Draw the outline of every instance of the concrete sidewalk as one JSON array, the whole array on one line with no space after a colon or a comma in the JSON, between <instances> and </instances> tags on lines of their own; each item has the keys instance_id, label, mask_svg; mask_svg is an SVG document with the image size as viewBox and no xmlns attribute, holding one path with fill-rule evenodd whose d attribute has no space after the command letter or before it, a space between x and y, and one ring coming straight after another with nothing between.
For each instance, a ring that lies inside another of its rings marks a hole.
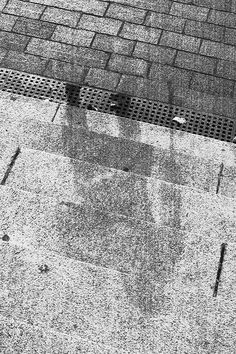
<instances>
[{"instance_id":1,"label":"concrete sidewalk","mask_svg":"<svg viewBox=\"0 0 236 354\"><path fill-rule=\"evenodd\" d=\"M0 101L1 139L1 206L0 210L1 248L1 352L6 353L161 353L233 353L236 344L235 329L235 219L236 213L235 192L235 148L233 144L100 113L54 103L1 92ZM222 242L227 244L217 296L213 297ZM71 112L79 118L72 124L70 118ZM12 157L19 147L19 153L11 165ZM136 160L132 150L139 154ZM224 168L219 180L222 163Z\"/></svg>"},{"instance_id":2,"label":"concrete sidewalk","mask_svg":"<svg viewBox=\"0 0 236 354\"><path fill-rule=\"evenodd\" d=\"M0 353L47 354L69 353L104 354L201 354L236 354L235 286L236 176L235 145L201 136L99 112L0 91L0 264ZM74 0L69 2L62 0L0 0L0 66L65 81L133 95L234 118L235 108L236 52L235 46L236 0L184 0L180 1L160 0Z\"/></svg>"}]
</instances>

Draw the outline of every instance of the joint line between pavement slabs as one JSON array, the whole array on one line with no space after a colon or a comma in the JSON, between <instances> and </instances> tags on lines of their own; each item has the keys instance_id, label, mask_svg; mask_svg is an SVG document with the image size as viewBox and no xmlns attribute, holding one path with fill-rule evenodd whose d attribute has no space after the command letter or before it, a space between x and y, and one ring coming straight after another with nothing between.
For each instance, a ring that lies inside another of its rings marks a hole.
<instances>
[{"instance_id":1,"label":"joint line between pavement slabs","mask_svg":"<svg viewBox=\"0 0 236 354\"><path fill-rule=\"evenodd\" d=\"M216 194L218 194L220 186L221 180L221 179L223 175L222 173L223 173L224 164L222 163L221 162L220 169L218 176L217 186L216 190Z\"/></svg>"},{"instance_id":2,"label":"joint line between pavement slabs","mask_svg":"<svg viewBox=\"0 0 236 354\"><path fill-rule=\"evenodd\" d=\"M10 164L9 164L7 169L1 182L1 185L5 185L7 179L15 163L17 158L20 153L21 152L19 147L18 147L14 155L12 156Z\"/></svg>"},{"instance_id":3,"label":"joint line between pavement slabs","mask_svg":"<svg viewBox=\"0 0 236 354\"><path fill-rule=\"evenodd\" d=\"M219 263L218 268L216 279L215 285L214 288L213 297L216 297L217 296L219 281L220 283L220 278L222 270L224 258L224 256L226 249L226 245L227 245L226 243L222 243L221 246L221 251Z\"/></svg>"}]
</instances>

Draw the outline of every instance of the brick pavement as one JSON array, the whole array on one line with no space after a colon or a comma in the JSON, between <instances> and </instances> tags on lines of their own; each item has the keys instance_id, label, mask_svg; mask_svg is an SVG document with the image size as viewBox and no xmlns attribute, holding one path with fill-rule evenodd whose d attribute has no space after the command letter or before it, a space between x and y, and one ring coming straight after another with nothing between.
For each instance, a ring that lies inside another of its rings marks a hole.
<instances>
[{"instance_id":1,"label":"brick pavement","mask_svg":"<svg viewBox=\"0 0 236 354\"><path fill-rule=\"evenodd\" d=\"M163 0L74 0L69 2L64 0L0 0L0 65L4 67L47 76L77 84L83 84L126 93L146 98L183 105L194 109L198 107L207 111L234 117L236 112L235 104L236 92L235 82L236 78L236 0L181 0L177 1ZM223 103L219 109L219 102Z\"/></svg>"}]
</instances>

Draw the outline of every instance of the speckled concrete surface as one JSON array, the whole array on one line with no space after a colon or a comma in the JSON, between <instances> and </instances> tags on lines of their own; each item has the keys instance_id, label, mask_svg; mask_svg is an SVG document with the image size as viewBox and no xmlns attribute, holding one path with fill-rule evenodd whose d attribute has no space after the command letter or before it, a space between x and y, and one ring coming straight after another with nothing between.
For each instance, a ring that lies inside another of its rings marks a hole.
<instances>
[{"instance_id":1,"label":"speckled concrete surface","mask_svg":"<svg viewBox=\"0 0 236 354\"><path fill-rule=\"evenodd\" d=\"M30 97L26 97L22 95L15 94L8 92L1 91L0 96L0 107L1 119L8 119L8 124L9 121L14 122L19 122L23 119L29 118L34 120L34 119L42 121L46 121L50 122L55 115L59 104L52 102L47 101L49 100L42 100Z\"/></svg>"},{"instance_id":2,"label":"speckled concrete surface","mask_svg":"<svg viewBox=\"0 0 236 354\"><path fill-rule=\"evenodd\" d=\"M0 281L1 295L0 318L0 341L4 353L50 353L169 354L232 353L236 345L235 328L235 260L236 202L234 198L235 145L177 131L87 111L60 107L49 102L21 98L4 92L0 97L2 104L0 109L1 163L3 175L15 149L20 146L20 152L4 185L0 186L0 246L1 260ZM220 254L220 247L223 242L228 243L217 298L213 294ZM224 166L217 195L220 165L223 161ZM130 171L121 171L128 166Z\"/></svg>"},{"instance_id":3,"label":"speckled concrete surface","mask_svg":"<svg viewBox=\"0 0 236 354\"><path fill-rule=\"evenodd\" d=\"M85 340L100 344L109 344L122 342L122 338L129 329L133 329L139 335L135 328L140 316L134 306L130 306L128 297L122 290L122 275L107 271L91 265L82 264L56 254L51 254L45 250L38 252L34 249L30 250L4 245L1 250L2 256L7 268L1 270L1 277L7 288L8 294L2 307L2 314L27 322L33 325L43 325L47 328L66 334L77 336ZM42 270L46 261L49 272ZM22 251L17 255L15 253L20 250ZM137 348L142 344L137 343ZM128 340L129 335L124 339ZM13 279L17 280L17 285Z\"/></svg>"},{"instance_id":4,"label":"speckled concrete surface","mask_svg":"<svg viewBox=\"0 0 236 354\"><path fill-rule=\"evenodd\" d=\"M0 92L0 178L6 175L6 184L0 187L0 352L4 354L68 354L236 354L235 285L235 222L236 218L235 181L235 145L122 118ZM224 116L235 120L236 106L236 51L235 46L236 0L71 0L0 0L0 63L3 68L19 70L73 83L160 101L164 103ZM213 296L222 242L227 244L217 297ZM8 170L11 158L18 147L21 152Z\"/></svg>"},{"instance_id":5,"label":"speckled concrete surface","mask_svg":"<svg viewBox=\"0 0 236 354\"><path fill-rule=\"evenodd\" d=\"M7 180L6 185L12 186L26 190L57 197L61 201L75 202L81 204L95 205L108 211L117 212L130 216L152 221L156 219L153 215L160 213L160 205L171 203L178 203L177 198L181 200L183 195L190 199L191 189L187 188L183 190L178 187L178 184L162 184L161 180L105 167L98 164L92 164L84 161L74 160L57 155L34 150L23 149L17 160ZM206 172L200 175L200 167L192 176L186 173L186 179L197 181L202 189L204 189L198 180L204 179L205 186L209 182L209 190L213 193L204 195L202 198L211 199L211 194L216 193L217 183L217 171L215 171L215 179L211 178L214 171L210 171L208 176ZM166 167L161 171L161 176L163 180L170 179L171 175ZM172 176L176 176L172 170ZM172 181L177 182L174 178ZM199 172L200 176L196 173Z\"/></svg>"},{"instance_id":6,"label":"speckled concrete surface","mask_svg":"<svg viewBox=\"0 0 236 354\"><path fill-rule=\"evenodd\" d=\"M182 153L202 159L206 159L212 162L219 163L223 162L228 166L235 166L235 145L230 143L205 137L201 135L197 135L183 132L182 131L154 125L139 121L135 121L125 118L100 112L96 112L82 109L64 104L60 104L57 112L53 120L54 124L59 124L76 127L83 127L87 130L133 141L139 142L163 149L175 153Z\"/></svg>"},{"instance_id":7,"label":"speckled concrete surface","mask_svg":"<svg viewBox=\"0 0 236 354\"><path fill-rule=\"evenodd\" d=\"M46 136L46 129L42 132L43 126L37 124L53 121L56 125L60 124L69 126L70 129L64 131L69 131L75 127L82 127L92 132L105 134L109 137L111 136L138 142L156 147L173 152L175 154L182 153L202 159L206 159L216 163L224 162L226 166L235 166L235 145L221 141L179 131L132 120L102 113L85 110L63 104L58 104L44 100L40 100L0 91L0 99L1 141L6 141L6 135L7 131L11 137L14 136L22 142L31 133L37 139L34 129L38 129L38 134ZM48 144L50 144L51 135L48 139ZM24 129L20 130L23 123ZM66 129L62 127L61 132ZM55 132L59 129L55 127ZM34 127L30 128L31 124Z\"/></svg>"},{"instance_id":8,"label":"speckled concrete surface","mask_svg":"<svg viewBox=\"0 0 236 354\"><path fill-rule=\"evenodd\" d=\"M175 259L175 245L177 254L181 247L175 239L182 240L182 232L163 227L161 224L147 223L121 215L107 213L99 209L91 209L88 205L82 206L64 202L59 204L55 198L41 197L29 193L2 187L1 192L2 207L1 212L1 229L11 236L11 240L25 246L29 245L33 247L44 246L70 257L106 267L112 267L124 272L133 271L137 266L142 268L145 263L152 263L152 267L158 267L158 260L170 257L170 263L166 262L165 266L168 271ZM158 234L158 244L155 238Z\"/></svg>"},{"instance_id":9,"label":"speckled concrete surface","mask_svg":"<svg viewBox=\"0 0 236 354\"><path fill-rule=\"evenodd\" d=\"M181 153L150 146L146 144L133 142L124 139L108 137L104 134L93 133L89 132L82 128L76 129L71 131L68 127L35 121L22 120L19 128L15 131L18 137L12 135L8 135L8 139L15 142L10 146L21 146L70 157L94 164L98 164L103 168L109 167L114 169L125 170L141 175L155 177L166 181L180 184L207 191L215 191L218 179L218 175L220 170L220 163L213 163L208 160ZM71 160L70 164L77 164L76 160ZM42 157L38 156L39 160Z\"/></svg>"},{"instance_id":10,"label":"speckled concrete surface","mask_svg":"<svg viewBox=\"0 0 236 354\"><path fill-rule=\"evenodd\" d=\"M38 197L24 192L15 192L3 186L5 201L2 193L3 207L9 216L4 221L5 234L10 236L9 244L1 244L3 263L1 270L1 278L4 284L5 296L1 309L2 314L38 325L46 324L56 331L86 338L123 348L128 353L167 353L171 351L194 353L201 352L212 353L235 346L235 337L229 337L228 325L235 301L233 295L229 297L226 290L221 293L221 283L217 299L212 297L221 242L228 242L229 248L225 262L230 258L230 263L223 270L222 283L226 277L228 285L232 282L235 263L232 253L235 248L234 238L235 232L235 204L226 213L226 206L221 203L222 209L215 208L215 212L203 213L206 221L198 219L191 231L179 232L167 228L164 233L163 244L158 232L157 252L152 247L148 247L147 238L142 240L144 248L136 249L136 263L133 270L129 269L128 274L113 270L111 261L119 261L124 255L124 251L131 252L129 247L138 235L135 231L139 228L133 224L133 235L130 229L121 242L121 232L115 235L121 250L109 254L109 247L104 247L102 261L107 256L109 269L93 265L92 257L78 262L65 246L65 238L76 254L75 242L83 232L79 232L78 226L82 225L77 212L70 210L71 222L68 214L63 225L56 200ZM90 223L84 230L94 229L91 222L97 225L97 220L92 214ZM54 253L49 251L51 245L58 246ZM97 238L96 230L93 237L90 230L88 239ZM66 231L65 227L74 231L74 236ZM126 225L116 221L117 227ZM34 205L36 199L43 204ZM223 229L231 223L233 228ZM147 237L151 234L150 227L147 231ZM59 217L53 220L52 214ZM85 217L84 224L90 220ZM85 251L88 247L84 240ZM78 324L76 330L72 324ZM145 262L145 246L147 258ZM110 227L110 233L115 227ZM44 270L47 264L48 272ZM192 196L193 204L196 199Z\"/></svg>"},{"instance_id":11,"label":"speckled concrete surface","mask_svg":"<svg viewBox=\"0 0 236 354\"><path fill-rule=\"evenodd\" d=\"M34 354L38 353L47 354L52 354L56 352L62 354L66 353L75 354L79 352L92 354L99 353L98 347L93 349L93 346L85 343L80 343L83 341L78 341L78 345L76 342L71 336L64 334L62 335L55 331L49 330L51 329L42 322L42 326L34 324L34 326L28 322L18 321L10 317L7 317L0 315L1 331L2 339L1 337L0 349L2 353L17 353Z\"/></svg>"}]
</instances>

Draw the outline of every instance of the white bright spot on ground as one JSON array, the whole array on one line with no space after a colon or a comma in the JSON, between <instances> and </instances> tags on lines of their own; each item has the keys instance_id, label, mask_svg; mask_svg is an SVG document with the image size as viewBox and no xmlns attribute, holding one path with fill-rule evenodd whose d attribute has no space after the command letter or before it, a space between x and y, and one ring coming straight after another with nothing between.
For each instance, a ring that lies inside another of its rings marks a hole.
<instances>
[{"instance_id":1,"label":"white bright spot on ground","mask_svg":"<svg viewBox=\"0 0 236 354\"><path fill-rule=\"evenodd\" d=\"M187 122L185 118L181 117L177 117L177 116L173 118L173 120L181 124L183 124Z\"/></svg>"}]
</instances>

